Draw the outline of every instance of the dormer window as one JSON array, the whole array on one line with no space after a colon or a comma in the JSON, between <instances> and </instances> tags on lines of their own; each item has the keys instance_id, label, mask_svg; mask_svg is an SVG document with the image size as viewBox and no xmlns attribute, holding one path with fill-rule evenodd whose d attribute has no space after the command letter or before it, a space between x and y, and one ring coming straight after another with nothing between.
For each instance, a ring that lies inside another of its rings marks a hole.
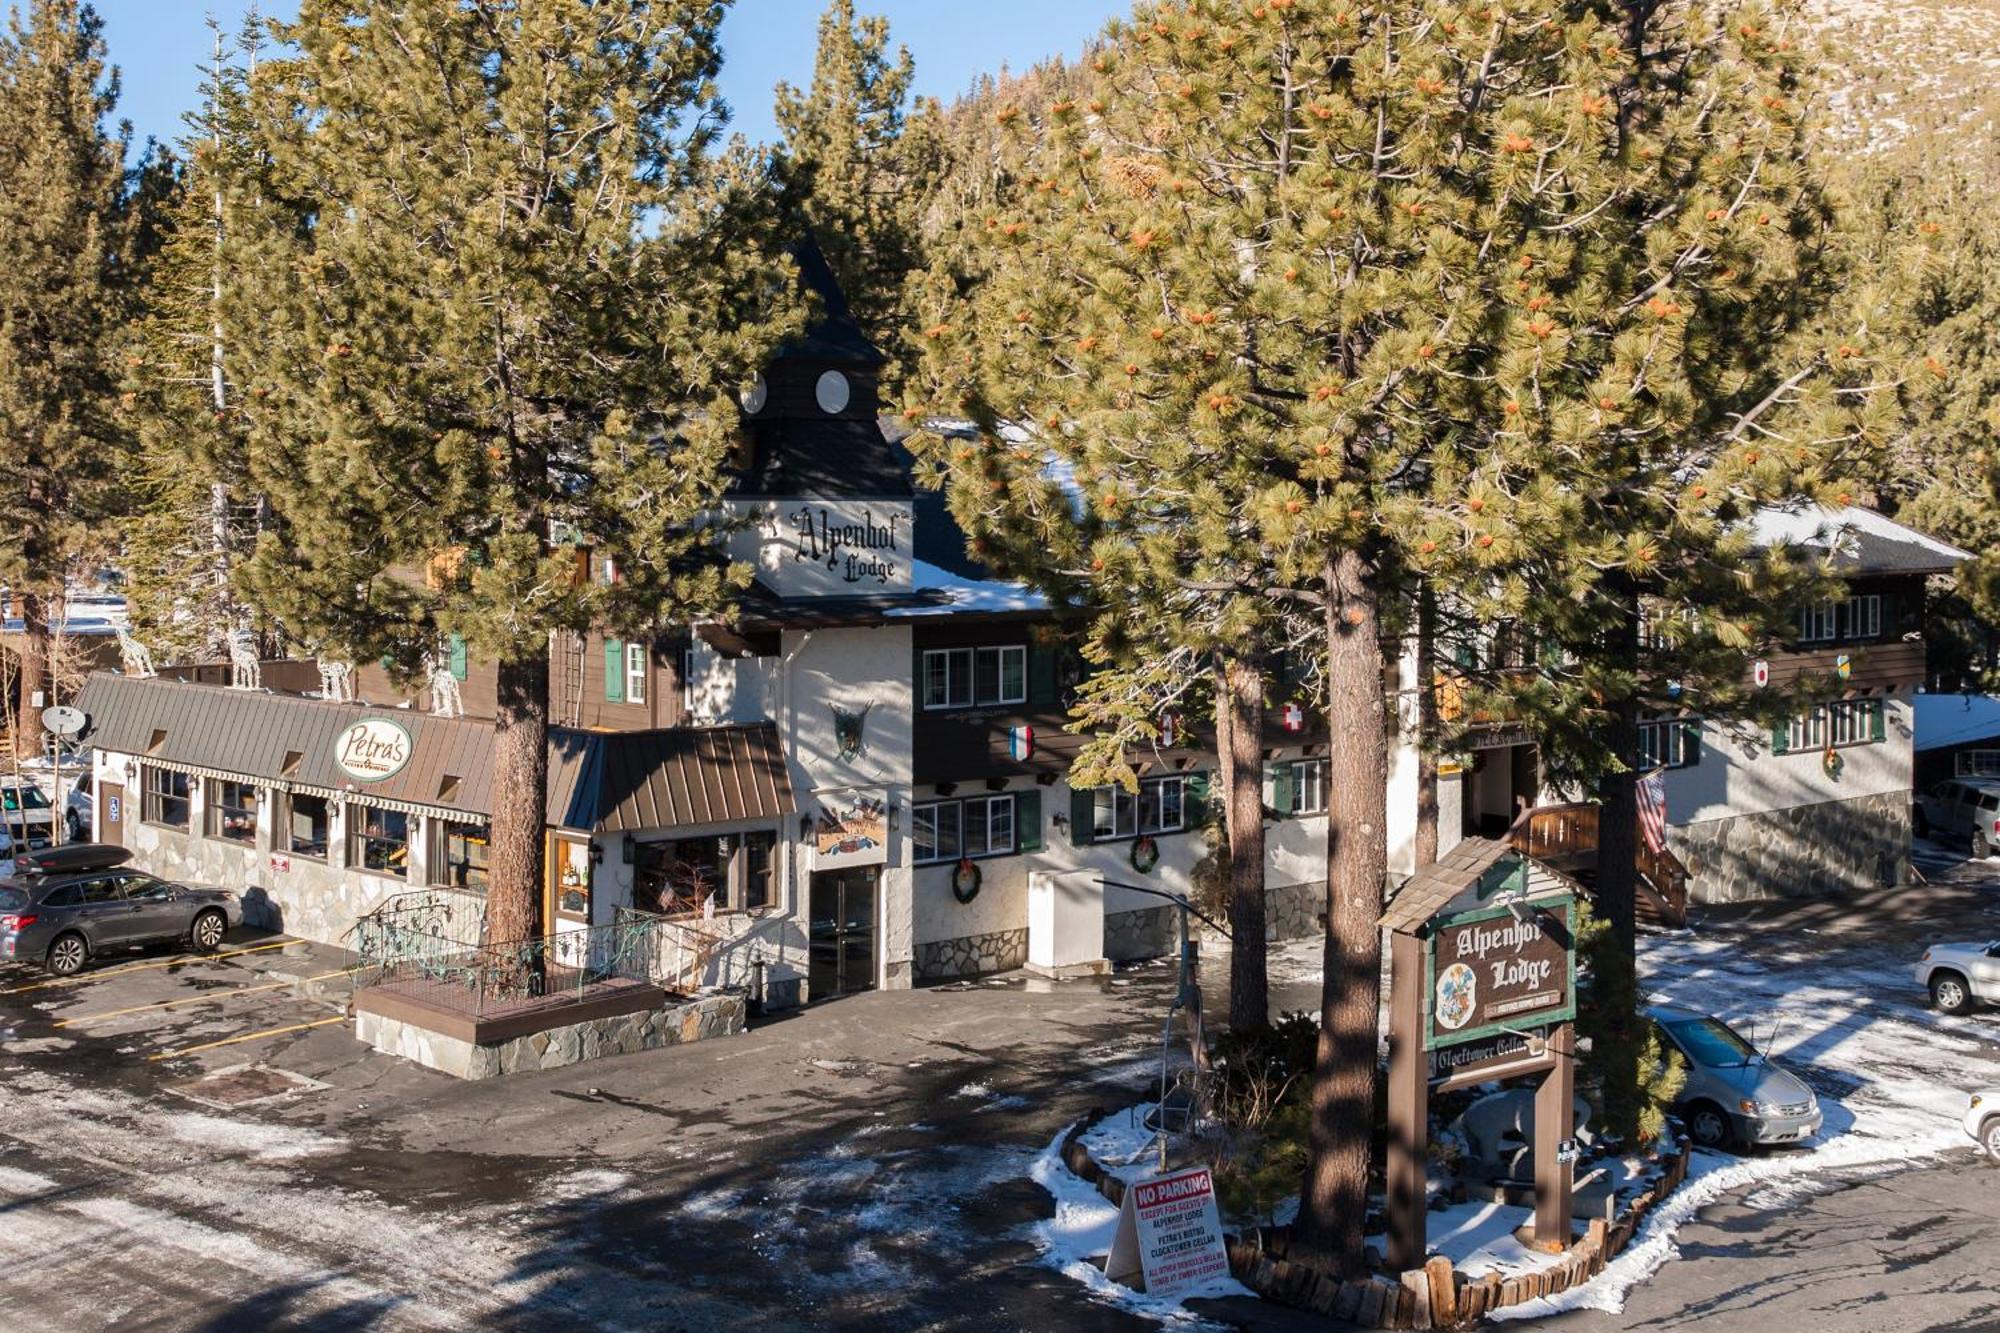
<instances>
[{"instance_id":1,"label":"dormer window","mask_svg":"<svg viewBox=\"0 0 2000 1333\"><path fill-rule=\"evenodd\" d=\"M838 370L828 370L819 377L815 387L816 402L828 415L836 415L845 410L851 400L851 389L847 377Z\"/></svg>"}]
</instances>

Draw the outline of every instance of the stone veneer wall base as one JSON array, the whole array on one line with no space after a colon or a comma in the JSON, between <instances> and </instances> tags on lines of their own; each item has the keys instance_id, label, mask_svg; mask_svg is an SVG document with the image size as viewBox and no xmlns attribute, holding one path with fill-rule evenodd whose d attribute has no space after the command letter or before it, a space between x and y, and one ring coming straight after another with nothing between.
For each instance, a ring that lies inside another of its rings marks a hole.
<instances>
[{"instance_id":1,"label":"stone veneer wall base","mask_svg":"<svg viewBox=\"0 0 2000 1333\"><path fill-rule=\"evenodd\" d=\"M1908 882L1911 828L1910 793L1899 791L1707 821L1669 830L1670 848L1690 870L1690 897L1700 903L1723 903L1779 898L1835 896Z\"/></svg>"},{"instance_id":2,"label":"stone veneer wall base","mask_svg":"<svg viewBox=\"0 0 2000 1333\"><path fill-rule=\"evenodd\" d=\"M501 1042L477 1044L431 1031L414 1023L364 1011L356 1014L356 1038L373 1048L464 1080L474 1080L521 1072L552 1069L590 1059L629 1054L744 1032L747 1020L747 997L734 992L708 995L634 1013L553 1028Z\"/></svg>"},{"instance_id":3,"label":"stone veneer wall base","mask_svg":"<svg viewBox=\"0 0 2000 1333\"><path fill-rule=\"evenodd\" d=\"M914 952L915 975L920 982L975 976L1025 967L1028 956L1028 930L1023 928L916 944Z\"/></svg>"}]
</instances>

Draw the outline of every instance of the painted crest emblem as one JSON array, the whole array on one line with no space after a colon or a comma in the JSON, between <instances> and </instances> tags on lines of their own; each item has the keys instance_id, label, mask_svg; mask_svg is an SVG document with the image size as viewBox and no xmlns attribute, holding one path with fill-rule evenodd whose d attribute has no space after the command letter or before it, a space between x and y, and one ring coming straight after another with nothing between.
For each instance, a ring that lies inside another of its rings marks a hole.
<instances>
[{"instance_id":1,"label":"painted crest emblem","mask_svg":"<svg viewBox=\"0 0 2000 1333\"><path fill-rule=\"evenodd\" d=\"M837 705L830 705L834 720L834 733L838 757L845 762L856 758L865 747L865 724L868 714L874 706L872 702L858 710L843 709Z\"/></svg>"},{"instance_id":2,"label":"painted crest emblem","mask_svg":"<svg viewBox=\"0 0 2000 1333\"><path fill-rule=\"evenodd\" d=\"M1768 661L1760 660L1753 664L1753 680L1756 686L1760 688L1768 686L1770 679L1770 667Z\"/></svg>"},{"instance_id":3,"label":"painted crest emblem","mask_svg":"<svg viewBox=\"0 0 2000 1333\"><path fill-rule=\"evenodd\" d=\"M1303 732L1305 725L1305 717L1303 708L1295 703L1284 705L1281 715L1281 722L1286 731L1294 733Z\"/></svg>"}]
</instances>

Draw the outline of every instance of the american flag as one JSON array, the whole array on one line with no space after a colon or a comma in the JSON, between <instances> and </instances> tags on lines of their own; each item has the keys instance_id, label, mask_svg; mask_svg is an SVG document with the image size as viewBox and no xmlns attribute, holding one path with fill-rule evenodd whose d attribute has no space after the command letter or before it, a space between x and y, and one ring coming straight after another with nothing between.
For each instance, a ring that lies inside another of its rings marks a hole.
<instances>
[{"instance_id":1,"label":"american flag","mask_svg":"<svg viewBox=\"0 0 2000 1333\"><path fill-rule=\"evenodd\" d=\"M1638 817L1641 834L1648 849L1655 855L1663 855L1666 849L1665 834L1666 806L1663 770L1657 769L1638 779L1636 786Z\"/></svg>"}]
</instances>

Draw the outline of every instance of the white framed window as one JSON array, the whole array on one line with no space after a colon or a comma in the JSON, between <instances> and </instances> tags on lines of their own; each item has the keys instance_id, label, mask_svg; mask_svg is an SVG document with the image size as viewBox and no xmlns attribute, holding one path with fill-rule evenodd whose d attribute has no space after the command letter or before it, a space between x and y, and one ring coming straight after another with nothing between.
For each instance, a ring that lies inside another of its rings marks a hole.
<instances>
[{"instance_id":1,"label":"white framed window","mask_svg":"<svg viewBox=\"0 0 2000 1333\"><path fill-rule=\"evenodd\" d=\"M232 779L210 779L206 807L207 835L212 838L255 845L257 833L260 792L254 783Z\"/></svg>"},{"instance_id":2,"label":"white framed window","mask_svg":"<svg viewBox=\"0 0 2000 1333\"><path fill-rule=\"evenodd\" d=\"M1323 759L1306 759L1292 762L1292 814L1323 814L1327 809L1328 761Z\"/></svg>"},{"instance_id":3,"label":"white framed window","mask_svg":"<svg viewBox=\"0 0 2000 1333\"><path fill-rule=\"evenodd\" d=\"M682 709L685 716L692 717L696 711L696 698L695 671L696 655L692 646L682 650L680 680Z\"/></svg>"},{"instance_id":4,"label":"white framed window","mask_svg":"<svg viewBox=\"0 0 2000 1333\"><path fill-rule=\"evenodd\" d=\"M1661 767L1673 769L1696 765L1700 758L1700 723L1698 719L1676 718L1641 722L1638 729L1639 741L1636 766L1642 771Z\"/></svg>"},{"instance_id":5,"label":"white framed window","mask_svg":"<svg viewBox=\"0 0 2000 1333\"><path fill-rule=\"evenodd\" d=\"M1015 850L1015 799L1012 793L968 799L964 802L963 825L963 856L974 857L1009 855Z\"/></svg>"},{"instance_id":6,"label":"white framed window","mask_svg":"<svg viewBox=\"0 0 2000 1333\"><path fill-rule=\"evenodd\" d=\"M1093 840L1102 841L1151 834L1178 832L1186 828L1185 779L1179 776L1142 780L1136 795L1116 786L1094 789Z\"/></svg>"},{"instance_id":7,"label":"white framed window","mask_svg":"<svg viewBox=\"0 0 2000 1333\"><path fill-rule=\"evenodd\" d=\"M1793 752L1848 747L1874 743L1884 739L1883 701L1874 699L1839 701L1817 706L1804 716L1792 719L1786 729L1786 750Z\"/></svg>"},{"instance_id":8,"label":"white framed window","mask_svg":"<svg viewBox=\"0 0 2000 1333\"><path fill-rule=\"evenodd\" d=\"M962 804L957 801L943 801L914 805L912 813L912 852L915 863L931 863L957 860L961 854L961 832Z\"/></svg>"},{"instance_id":9,"label":"white framed window","mask_svg":"<svg viewBox=\"0 0 2000 1333\"><path fill-rule=\"evenodd\" d=\"M1855 640L1874 639L1880 637L1882 621L1882 598L1878 593L1849 597L1841 606L1841 634L1843 638Z\"/></svg>"},{"instance_id":10,"label":"white framed window","mask_svg":"<svg viewBox=\"0 0 2000 1333\"><path fill-rule=\"evenodd\" d=\"M1827 601L1804 607L1800 613L1800 642L1822 642L1836 639L1838 632L1838 603Z\"/></svg>"},{"instance_id":11,"label":"white framed window","mask_svg":"<svg viewBox=\"0 0 2000 1333\"><path fill-rule=\"evenodd\" d=\"M647 690L650 662L650 646L643 643L626 643L625 648L625 699L627 703L642 704L647 701Z\"/></svg>"},{"instance_id":12,"label":"white framed window","mask_svg":"<svg viewBox=\"0 0 2000 1333\"><path fill-rule=\"evenodd\" d=\"M1027 651L1024 645L996 646L926 650L923 655L923 677L920 694L926 709L981 707L1024 703L1026 699Z\"/></svg>"}]
</instances>

